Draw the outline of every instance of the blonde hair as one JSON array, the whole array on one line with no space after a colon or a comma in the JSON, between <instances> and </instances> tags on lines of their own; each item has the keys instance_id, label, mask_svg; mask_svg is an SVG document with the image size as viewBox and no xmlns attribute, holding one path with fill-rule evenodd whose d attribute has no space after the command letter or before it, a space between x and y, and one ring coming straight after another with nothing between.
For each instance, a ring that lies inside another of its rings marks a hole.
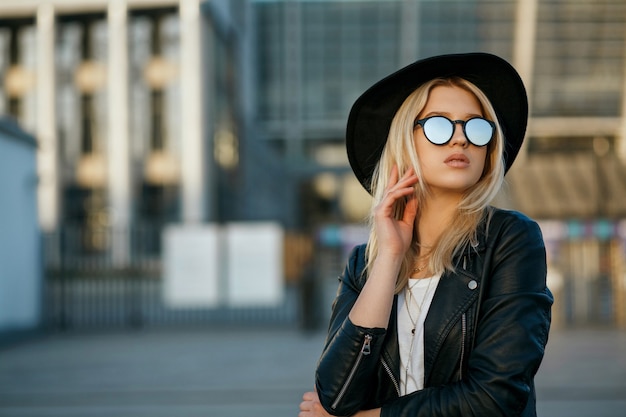
<instances>
[{"instance_id":1,"label":"blonde hair","mask_svg":"<svg viewBox=\"0 0 626 417\"><path fill-rule=\"evenodd\" d=\"M392 168L396 164L400 177L412 166L419 178L423 178L421 166L414 144L414 121L424 108L432 89L438 86L454 86L472 93L480 102L484 117L497 123L493 140L488 144L487 155L483 172L478 182L467 190L457 207L457 212L449 226L445 229L431 250L428 265L429 270L434 273L453 272L455 268L453 261L456 255L468 245L475 242L478 226L486 214L490 203L499 191L503 181L505 169L503 158L504 146L504 138L494 110L486 95L475 85L461 77L434 79L420 86L406 99L396 113L392 121L386 144L372 178L372 188L373 202L369 218L371 231L367 246L367 270L371 269L377 255L379 244L373 224L373 208L382 200ZM402 291L408 281L416 258L421 249L414 229L413 244L405 255L396 283L395 293ZM419 209L429 194L428 185L420 181L416 186L416 193L418 201L418 212L415 220L420 216ZM401 218L405 204L396 204L395 215L397 219Z\"/></svg>"}]
</instances>

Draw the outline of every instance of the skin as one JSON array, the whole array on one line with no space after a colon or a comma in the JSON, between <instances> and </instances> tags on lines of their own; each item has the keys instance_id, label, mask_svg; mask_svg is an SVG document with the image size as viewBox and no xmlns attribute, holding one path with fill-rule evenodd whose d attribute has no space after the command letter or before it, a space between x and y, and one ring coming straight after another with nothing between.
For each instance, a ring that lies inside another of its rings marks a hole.
<instances>
[{"instance_id":1,"label":"skin","mask_svg":"<svg viewBox=\"0 0 626 417\"><path fill-rule=\"evenodd\" d=\"M374 209L374 227L378 236L380 250L367 280L349 315L350 320L357 326L386 328L390 317L396 280L404 255L411 245L414 227L421 242L427 247L436 241L441 231L454 215L458 203L467 189L478 182L483 171L488 147L478 147L467 141L460 125L456 124L453 137L446 145L438 146L428 141L419 127L414 130L414 142L424 175L422 179L429 186L431 193L424 203L419 219L416 223L417 203L414 186L419 180L412 168L400 178L396 167L392 171L383 199ZM452 120L467 120L472 117L483 115L480 104L473 94L457 87L439 86L431 91L427 104L418 117L419 119L434 115L443 115ZM316 392L307 392L303 396L298 417L329 417L321 405ZM407 197L407 204L402 218L398 220L393 217L393 205ZM355 417L380 417L380 409L359 411Z\"/></svg>"}]
</instances>

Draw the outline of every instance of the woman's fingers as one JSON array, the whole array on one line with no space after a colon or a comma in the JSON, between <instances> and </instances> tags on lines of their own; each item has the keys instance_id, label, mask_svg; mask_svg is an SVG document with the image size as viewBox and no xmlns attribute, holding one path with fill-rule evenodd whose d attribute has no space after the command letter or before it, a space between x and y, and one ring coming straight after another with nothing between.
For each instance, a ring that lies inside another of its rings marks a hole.
<instances>
[{"instance_id":1,"label":"woman's fingers","mask_svg":"<svg viewBox=\"0 0 626 417\"><path fill-rule=\"evenodd\" d=\"M316 392L307 392L303 394L303 400L300 404L300 410L299 417L325 417L329 416L322 407Z\"/></svg>"},{"instance_id":2,"label":"woman's fingers","mask_svg":"<svg viewBox=\"0 0 626 417\"><path fill-rule=\"evenodd\" d=\"M414 192L414 185L418 182L418 178L412 167L406 171L401 178L398 178L397 167L394 166L391 174L389 180L387 187L385 191L385 197L390 196L392 197L395 196L397 197L406 195L407 192Z\"/></svg>"},{"instance_id":3,"label":"woman's fingers","mask_svg":"<svg viewBox=\"0 0 626 417\"><path fill-rule=\"evenodd\" d=\"M398 180L399 175L397 165L394 165L390 174L389 182L388 183L388 187L391 186L395 185L395 184Z\"/></svg>"},{"instance_id":4,"label":"woman's fingers","mask_svg":"<svg viewBox=\"0 0 626 417\"><path fill-rule=\"evenodd\" d=\"M311 401L318 400L318 396L316 392L305 392L303 395L303 400L306 401Z\"/></svg>"},{"instance_id":5,"label":"woman's fingers","mask_svg":"<svg viewBox=\"0 0 626 417\"><path fill-rule=\"evenodd\" d=\"M399 176L398 169L395 164L390 174L387 185L386 190L390 190L398 186L403 187L410 183L413 186L417 181L417 176L413 168L409 168L400 178Z\"/></svg>"},{"instance_id":6,"label":"woman's fingers","mask_svg":"<svg viewBox=\"0 0 626 417\"><path fill-rule=\"evenodd\" d=\"M407 200L404 210L402 220L407 223L413 224L414 221L417 214L417 210L418 206L417 202L417 198L413 193Z\"/></svg>"},{"instance_id":7,"label":"woman's fingers","mask_svg":"<svg viewBox=\"0 0 626 417\"><path fill-rule=\"evenodd\" d=\"M414 186L418 183L418 178L413 169L411 168L406 171L401 178L398 179L397 171L397 167L394 166L384 195L376 211L379 216L387 217L392 215L394 206L396 202L406 197L410 198L415 195L415 190Z\"/></svg>"},{"instance_id":8,"label":"woman's fingers","mask_svg":"<svg viewBox=\"0 0 626 417\"><path fill-rule=\"evenodd\" d=\"M412 190L415 184L417 184L418 180L417 174L415 173L413 168L409 168L398 182L399 186L404 188L409 186Z\"/></svg>"}]
</instances>

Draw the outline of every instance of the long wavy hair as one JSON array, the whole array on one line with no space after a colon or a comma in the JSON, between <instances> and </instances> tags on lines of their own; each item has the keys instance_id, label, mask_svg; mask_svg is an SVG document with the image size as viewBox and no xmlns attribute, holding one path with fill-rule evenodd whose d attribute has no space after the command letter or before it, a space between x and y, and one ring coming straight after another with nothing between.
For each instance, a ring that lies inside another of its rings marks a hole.
<instances>
[{"instance_id":1,"label":"long wavy hair","mask_svg":"<svg viewBox=\"0 0 626 417\"><path fill-rule=\"evenodd\" d=\"M505 169L503 157L504 147L504 137L494 109L486 96L477 86L462 78L453 77L434 79L418 87L402 104L392 121L386 144L372 178L372 209L369 216L370 232L367 248L367 270L371 269L378 253L379 243L373 224L373 208L382 200L393 166L397 165L400 177L412 166L419 178L423 178L422 168L414 145L414 121L425 107L431 91L438 86L451 86L460 88L469 92L477 98L481 105L484 117L497 123L493 139L488 145L486 160L483 172L478 182L466 191L458 205L452 221L442 233L431 249L428 265L430 271L437 274L455 270L454 259L467 245L476 242L479 224L487 214L489 205L502 186ZM405 255L396 283L395 293L402 291L408 282L416 257L420 255L420 241L414 228L413 243ZM420 180L415 187L418 203L417 222L421 213L420 208L429 195L428 185ZM395 217L400 220L406 203L402 201L395 206Z\"/></svg>"}]
</instances>

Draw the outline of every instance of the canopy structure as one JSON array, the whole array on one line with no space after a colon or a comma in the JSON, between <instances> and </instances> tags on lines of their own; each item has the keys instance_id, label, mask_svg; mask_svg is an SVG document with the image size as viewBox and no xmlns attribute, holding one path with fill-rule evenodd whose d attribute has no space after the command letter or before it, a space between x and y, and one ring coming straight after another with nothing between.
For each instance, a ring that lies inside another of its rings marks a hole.
<instances>
[{"instance_id":1,"label":"canopy structure","mask_svg":"<svg viewBox=\"0 0 626 417\"><path fill-rule=\"evenodd\" d=\"M543 154L529 155L525 160L514 166L506 178L506 183L501 198L508 201L507 205L537 219L595 218L626 218L626 167L622 161L612 154L598 156L592 152L573 152L575 153Z\"/></svg>"}]
</instances>

